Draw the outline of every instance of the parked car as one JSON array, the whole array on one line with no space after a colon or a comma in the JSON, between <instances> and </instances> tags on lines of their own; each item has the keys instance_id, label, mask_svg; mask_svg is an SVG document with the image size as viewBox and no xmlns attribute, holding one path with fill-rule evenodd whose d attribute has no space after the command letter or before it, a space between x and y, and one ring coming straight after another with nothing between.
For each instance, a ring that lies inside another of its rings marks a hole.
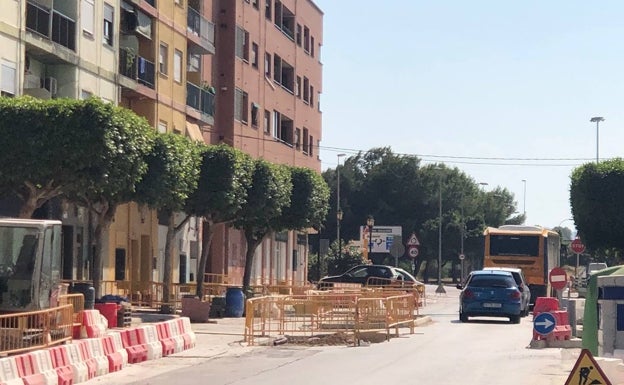
<instances>
[{"instance_id":1,"label":"parked car","mask_svg":"<svg viewBox=\"0 0 624 385\"><path fill-rule=\"evenodd\" d=\"M506 267L488 267L483 270L497 271L507 271L511 273L516 283L518 288L522 292L521 315L523 318L529 314L531 299L531 293L525 277L521 269L520 268Z\"/></svg>"},{"instance_id":2,"label":"parked car","mask_svg":"<svg viewBox=\"0 0 624 385\"><path fill-rule=\"evenodd\" d=\"M318 285L319 289L329 288L333 287L335 283L359 284L363 286L409 286L413 285L424 289L424 284L416 280L415 277L403 269L392 266L382 265L358 265L341 274L333 276L328 276L321 278Z\"/></svg>"},{"instance_id":3,"label":"parked car","mask_svg":"<svg viewBox=\"0 0 624 385\"><path fill-rule=\"evenodd\" d=\"M462 290L460 294L460 300L459 317L461 322L465 322L469 321L469 317L481 316L498 317L504 317L509 318L511 323L519 323L521 318L522 296L517 284L513 277L511 272L505 271L485 270L471 272L466 282L465 286L457 285L457 288Z\"/></svg>"}]
</instances>

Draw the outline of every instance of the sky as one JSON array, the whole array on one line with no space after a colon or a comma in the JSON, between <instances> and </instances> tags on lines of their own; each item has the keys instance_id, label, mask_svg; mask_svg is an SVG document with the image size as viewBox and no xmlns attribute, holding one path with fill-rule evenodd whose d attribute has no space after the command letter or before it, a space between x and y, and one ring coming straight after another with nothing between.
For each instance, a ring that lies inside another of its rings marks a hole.
<instances>
[{"instance_id":1,"label":"sky","mask_svg":"<svg viewBox=\"0 0 624 385\"><path fill-rule=\"evenodd\" d=\"M403 0L372 1L368 0L314 0L324 13L321 58L323 65L323 87L320 100L323 117L323 130L320 152L323 170L337 167L339 153L351 155L377 147L390 147L395 154L418 155L423 165L438 162L460 169L489 191L498 186L506 188L514 195L518 211L526 212L528 225L574 227L569 200L570 175L577 166L597 160L622 156L624 109L624 2L618 0L595 2L572 0L527 1ZM604 117L598 128L589 120L596 116Z\"/></svg>"}]
</instances>

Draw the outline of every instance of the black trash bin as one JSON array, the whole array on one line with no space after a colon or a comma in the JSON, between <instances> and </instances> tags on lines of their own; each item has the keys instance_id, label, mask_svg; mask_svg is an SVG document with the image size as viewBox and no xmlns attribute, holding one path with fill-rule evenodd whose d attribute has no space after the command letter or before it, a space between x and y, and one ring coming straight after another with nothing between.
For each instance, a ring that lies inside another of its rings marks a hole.
<instances>
[{"instance_id":1,"label":"black trash bin","mask_svg":"<svg viewBox=\"0 0 624 385\"><path fill-rule=\"evenodd\" d=\"M95 289L91 283L85 283L81 282L79 283L75 283L69 288L70 293L79 293L83 294L85 301L84 308L90 310L94 309L95 299Z\"/></svg>"}]
</instances>

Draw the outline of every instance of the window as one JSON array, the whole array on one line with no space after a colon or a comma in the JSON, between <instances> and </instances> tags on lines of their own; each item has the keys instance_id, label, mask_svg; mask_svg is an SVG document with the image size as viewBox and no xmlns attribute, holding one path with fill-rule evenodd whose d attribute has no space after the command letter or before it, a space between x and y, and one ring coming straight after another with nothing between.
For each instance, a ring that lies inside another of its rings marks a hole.
<instances>
[{"instance_id":1,"label":"window","mask_svg":"<svg viewBox=\"0 0 624 385\"><path fill-rule=\"evenodd\" d=\"M92 92L88 91L83 89L82 91L81 89L81 94L80 99L84 100L88 99L93 95Z\"/></svg>"},{"instance_id":2,"label":"window","mask_svg":"<svg viewBox=\"0 0 624 385\"><path fill-rule=\"evenodd\" d=\"M294 124L293 120L289 118L277 111L274 111L273 130L273 137L288 145L293 146L293 140Z\"/></svg>"},{"instance_id":3,"label":"window","mask_svg":"<svg viewBox=\"0 0 624 385\"><path fill-rule=\"evenodd\" d=\"M294 67L285 61L281 59L281 57L277 55L274 55L274 74L273 74L275 82L279 84L284 88L293 94L295 91L295 87L294 83L295 79L294 71Z\"/></svg>"},{"instance_id":4,"label":"window","mask_svg":"<svg viewBox=\"0 0 624 385\"><path fill-rule=\"evenodd\" d=\"M80 18L82 26L83 32L93 37L94 29L94 0L82 0L81 5L81 16Z\"/></svg>"},{"instance_id":5,"label":"window","mask_svg":"<svg viewBox=\"0 0 624 385\"><path fill-rule=\"evenodd\" d=\"M312 35L310 38L310 54L313 58L314 56L314 47L315 45L314 38Z\"/></svg>"},{"instance_id":6,"label":"window","mask_svg":"<svg viewBox=\"0 0 624 385\"><path fill-rule=\"evenodd\" d=\"M296 128L295 133L294 144L296 149L299 150L301 145L301 130L300 128Z\"/></svg>"},{"instance_id":7,"label":"window","mask_svg":"<svg viewBox=\"0 0 624 385\"><path fill-rule=\"evenodd\" d=\"M270 79L271 75L271 54L267 53L265 53L265 76L269 77Z\"/></svg>"},{"instance_id":8,"label":"window","mask_svg":"<svg viewBox=\"0 0 624 385\"><path fill-rule=\"evenodd\" d=\"M285 35L294 40L295 28L295 14L291 11L278 0L275 0L275 18L274 23Z\"/></svg>"},{"instance_id":9,"label":"window","mask_svg":"<svg viewBox=\"0 0 624 385\"><path fill-rule=\"evenodd\" d=\"M158 124L158 132L161 133L166 133L167 131L167 122L162 120L160 120Z\"/></svg>"},{"instance_id":10,"label":"window","mask_svg":"<svg viewBox=\"0 0 624 385\"><path fill-rule=\"evenodd\" d=\"M304 37L303 41L304 47L303 47L305 52L309 52L310 46L310 32L308 27L306 26L304 26Z\"/></svg>"},{"instance_id":11,"label":"window","mask_svg":"<svg viewBox=\"0 0 624 385\"><path fill-rule=\"evenodd\" d=\"M302 149L304 154L308 154L309 149L310 145L309 138L309 131L308 129L304 127L303 130L303 147Z\"/></svg>"},{"instance_id":12,"label":"window","mask_svg":"<svg viewBox=\"0 0 624 385\"><path fill-rule=\"evenodd\" d=\"M242 28L237 26L235 34L236 34L236 44L235 46L236 56L246 61L249 61L249 33Z\"/></svg>"},{"instance_id":13,"label":"window","mask_svg":"<svg viewBox=\"0 0 624 385\"><path fill-rule=\"evenodd\" d=\"M174 81L178 82L179 84L182 80L182 52L176 49L175 51L174 49Z\"/></svg>"},{"instance_id":14,"label":"window","mask_svg":"<svg viewBox=\"0 0 624 385\"><path fill-rule=\"evenodd\" d=\"M104 10L103 33L103 43L108 44L106 45L113 46L113 26L114 8L110 5L104 2Z\"/></svg>"},{"instance_id":15,"label":"window","mask_svg":"<svg viewBox=\"0 0 624 385\"><path fill-rule=\"evenodd\" d=\"M308 154L311 156L313 156L313 147L314 139L312 135L310 135L309 142L309 149Z\"/></svg>"},{"instance_id":16,"label":"window","mask_svg":"<svg viewBox=\"0 0 624 385\"><path fill-rule=\"evenodd\" d=\"M314 93L314 87L312 86L310 86L309 99L310 106L313 107L314 105L314 97L313 99Z\"/></svg>"},{"instance_id":17,"label":"window","mask_svg":"<svg viewBox=\"0 0 624 385\"><path fill-rule=\"evenodd\" d=\"M302 77L298 76L296 78L296 88L295 93L298 98L301 98L301 78Z\"/></svg>"},{"instance_id":18,"label":"window","mask_svg":"<svg viewBox=\"0 0 624 385\"><path fill-rule=\"evenodd\" d=\"M301 24L297 24L296 27L296 42L299 47L301 47L302 43L302 28Z\"/></svg>"},{"instance_id":19,"label":"window","mask_svg":"<svg viewBox=\"0 0 624 385\"><path fill-rule=\"evenodd\" d=\"M254 68L258 68L258 51L259 49L258 44L254 43L252 43L251 62L251 63Z\"/></svg>"},{"instance_id":20,"label":"window","mask_svg":"<svg viewBox=\"0 0 624 385\"><path fill-rule=\"evenodd\" d=\"M252 5L255 9L259 9L259 0L252 0Z\"/></svg>"},{"instance_id":21,"label":"window","mask_svg":"<svg viewBox=\"0 0 624 385\"><path fill-rule=\"evenodd\" d=\"M270 111L266 110L264 112L264 131L267 135L270 131L271 124L271 115Z\"/></svg>"},{"instance_id":22,"label":"window","mask_svg":"<svg viewBox=\"0 0 624 385\"><path fill-rule=\"evenodd\" d=\"M265 17L269 20L273 19L272 18L272 0L264 0L266 1L265 6Z\"/></svg>"},{"instance_id":23,"label":"window","mask_svg":"<svg viewBox=\"0 0 624 385\"><path fill-rule=\"evenodd\" d=\"M189 52L187 62L187 71L190 72L200 72L201 70L201 55L199 54L194 54Z\"/></svg>"},{"instance_id":24,"label":"window","mask_svg":"<svg viewBox=\"0 0 624 385\"><path fill-rule=\"evenodd\" d=\"M309 81L307 77L304 77L303 80L303 98L304 102L309 103L309 94L310 88Z\"/></svg>"},{"instance_id":25,"label":"window","mask_svg":"<svg viewBox=\"0 0 624 385\"><path fill-rule=\"evenodd\" d=\"M164 43L160 42L159 55L159 72L164 75L167 75L167 70L168 70L167 66L168 54L168 46Z\"/></svg>"},{"instance_id":26,"label":"window","mask_svg":"<svg viewBox=\"0 0 624 385\"><path fill-rule=\"evenodd\" d=\"M235 93L234 118L246 124L248 121L248 94L240 89L236 88Z\"/></svg>"},{"instance_id":27,"label":"window","mask_svg":"<svg viewBox=\"0 0 624 385\"><path fill-rule=\"evenodd\" d=\"M251 123L252 127L256 127L257 129L258 123L258 117L259 105L255 103L251 103Z\"/></svg>"},{"instance_id":28,"label":"window","mask_svg":"<svg viewBox=\"0 0 624 385\"><path fill-rule=\"evenodd\" d=\"M16 63L5 60L2 60L0 75L0 89L2 96L14 96L16 93Z\"/></svg>"}]
</instances>

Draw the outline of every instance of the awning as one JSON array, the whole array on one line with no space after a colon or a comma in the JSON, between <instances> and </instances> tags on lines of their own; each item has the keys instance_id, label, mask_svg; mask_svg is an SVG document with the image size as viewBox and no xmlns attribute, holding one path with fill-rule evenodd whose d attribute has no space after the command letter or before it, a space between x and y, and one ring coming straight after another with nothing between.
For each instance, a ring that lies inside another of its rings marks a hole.
<instances>
[{"instance_id":1,"label":"awning","mask_svg":"<svg viewBox=\"0 0 624 385\"><path fill-rule=\"evenodd\" d=\"M204 142L202 133L200 129L198 124L189 122L186 122L187 132L187 136L193 140L195 141Z\"/></svg>"}]
</instances>

